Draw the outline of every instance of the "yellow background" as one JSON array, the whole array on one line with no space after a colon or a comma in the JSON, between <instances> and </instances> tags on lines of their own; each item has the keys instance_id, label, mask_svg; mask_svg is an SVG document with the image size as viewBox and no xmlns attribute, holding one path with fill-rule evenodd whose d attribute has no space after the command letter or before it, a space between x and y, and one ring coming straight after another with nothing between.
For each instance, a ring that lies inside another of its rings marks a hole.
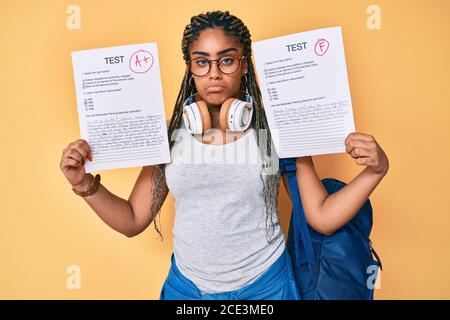
<instances>
[{"instance_id":1,"label":"yellow background","mask_svg":"<svg viewBox=\"0 0 450 320\"><path fill-rule=\"evenodd\" d=\"M152 225L137 237L127 238L105 225L83 200L74 194L59 168L61 152L71 142L80 138L70 51L148 42L158 42L166 115L170 118L183 75L184 67L180 46L183 31L191 16L210 10L228 10L243 20L250 30L253 41L324 27L342 26L356 131L373 135L390 159L390 171L370 197L374 210L373 244L383 260L384 270L381 274L381 288L375 291L375 299L450 299L450 290L449 141L449 73L450 1L355 1L242 1L137 1L0 1L0 139L1 145L0 298L19 299L89 299L94 298L157 299L170 266L174 205L170 195L163 207L161 221L164 238L162 243ZM347 153L313 157L320 178L333 177L349 182L362 170ZM102 171L102 182L113 193L127 200L141 168L128 168ZM81 8L81 30L66 29L67 8L72 3ZM381 9L381 30L368 30L366 7L376 3ZM81 289L69 290L66 286L68 265L78 265L81 269ZM281 185L280 206L283 228L286 233L290 215L290 203Z\"/></svg>"}]
</instances>

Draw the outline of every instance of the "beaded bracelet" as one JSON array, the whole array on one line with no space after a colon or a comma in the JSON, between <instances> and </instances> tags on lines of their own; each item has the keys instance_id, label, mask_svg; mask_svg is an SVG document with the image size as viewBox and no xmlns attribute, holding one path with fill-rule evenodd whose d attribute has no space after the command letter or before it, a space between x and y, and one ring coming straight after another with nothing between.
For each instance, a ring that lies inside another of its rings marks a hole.
<instances>
[{"instance_id":1,"label":"beaded bracelet","mask_svg":"<svg viewBox=\"0 0 450 320\"><path fill-rule=\"evenodd\" d=\"M87 188L83 191L78 191L73 188L72 189L76 194L82 197L85 197L94 194L98 189L100 182L101 178L100 174L96 174L96 175L91 181L91 182Z\"/></svg>"}]
</instances>

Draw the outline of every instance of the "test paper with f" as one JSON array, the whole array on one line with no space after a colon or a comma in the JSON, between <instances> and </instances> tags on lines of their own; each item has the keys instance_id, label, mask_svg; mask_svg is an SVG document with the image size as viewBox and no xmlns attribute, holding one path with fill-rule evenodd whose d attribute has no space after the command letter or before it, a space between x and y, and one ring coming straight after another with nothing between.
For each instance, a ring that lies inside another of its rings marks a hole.
<instances>
[{"instance_id":1,"label":"test paper with f","mask_svg":"<svg viewBox=\"0 0 450 320\"><path fill-rule=\"evenodd\" d=\"M280 158L285 158L345 152L345 139L348 134L355 131L354 121L342 38L341 27L332 27L277 37L253 43L253 48L258 79L261 89L264 106L275 147Z\"/></svg>"},{"instance_id":2,"label":"test paper with f","mask_svg":"<svg viewBox=\"0 0 450 320\"><path fill-rule=\"evenodd\" d=\"M85 164L86 173L97 170L143 166L170 162L170 157L164 105L161 82L159 62L156 43L137 44L72 52L72 60L77 99L81 138L88 142L93 152L93 162L87 160Z\"/></svg>"}]
</instances>

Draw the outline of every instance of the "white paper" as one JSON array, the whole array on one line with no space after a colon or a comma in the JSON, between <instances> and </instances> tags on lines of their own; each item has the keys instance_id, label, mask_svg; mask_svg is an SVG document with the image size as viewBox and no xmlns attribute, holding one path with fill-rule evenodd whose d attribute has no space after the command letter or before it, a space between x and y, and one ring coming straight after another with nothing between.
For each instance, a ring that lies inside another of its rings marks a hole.
<instances>
[{"instance_id":1,"label":"white paper","mask_svg":"<svg viewBox=\"0 0 450 320\"><path fill-rule=\"evenodd\" d=\"M355 131L354 121L342 38L341 27L332 27L288 35L255 42L253 48L258 79L261 89L264 107L275 147L279 157L284 158L345 152L345 139L348 134Z\"/></svg>"},{"instance_id":2,"label":"white paper","mask_svg":"<svg viewBox=\"0 0 450 320\"><path fill-rule=\"evenodd\" d=\"M85 164L86 173L99 170L143 166L170 162L170 157L159 63L156 43L137 44L71 52L77 100L79 121L81 138L88 142L93 152L93 162L87 160Z\"/></svg>"}]
</instances>

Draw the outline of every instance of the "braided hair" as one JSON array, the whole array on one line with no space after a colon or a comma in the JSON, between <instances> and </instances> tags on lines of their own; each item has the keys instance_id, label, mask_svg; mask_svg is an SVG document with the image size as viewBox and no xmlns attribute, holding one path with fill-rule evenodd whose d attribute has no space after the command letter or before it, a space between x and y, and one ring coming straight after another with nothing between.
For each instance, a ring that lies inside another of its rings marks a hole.
<instances>
[{"instance_id":1,"label":"braided hair","mask_svg":"<svg viewBox=\"0 0 450 320\"><path fill-rule=\"evenodd\" d=\"M240 90L248 92L252 96L254 110L251 122L261 156L262 164L260 176L263 186L266 216L266 239L270 243L280 237L282 233L277 234L275 238L269 239L268 234L274 235L275 226L272 217L275 212L279 221L278 203L279 187L281 173L278 167L278 157L273 148L269 129L262 103L261 93L257 82L253 63L250 58L252 53L250 32L241 20L227 11L215 11L191 17L191 23L185 27L181 44L182 48L183 58L186 63L190 60L189 48L192 43L202 31L211 28L220 28L228 35L235 38L242 47L243 55L247 56L248 66L246 76L241 78ZM175 141L171 139L175 129L179 128L182 117L183 103L187 97L196 93L195 85L191 85L189 80L192 75L188 67L186 69L168 129L168 136L171 149ZM165 182L165 164L155 165L158 170L153 191L154 207L159 202L160 194ZM152 218L157 232L162 236L157 227L155 219L159 212L155 212L152 207Z\"/></svg>"}]
</instances>

